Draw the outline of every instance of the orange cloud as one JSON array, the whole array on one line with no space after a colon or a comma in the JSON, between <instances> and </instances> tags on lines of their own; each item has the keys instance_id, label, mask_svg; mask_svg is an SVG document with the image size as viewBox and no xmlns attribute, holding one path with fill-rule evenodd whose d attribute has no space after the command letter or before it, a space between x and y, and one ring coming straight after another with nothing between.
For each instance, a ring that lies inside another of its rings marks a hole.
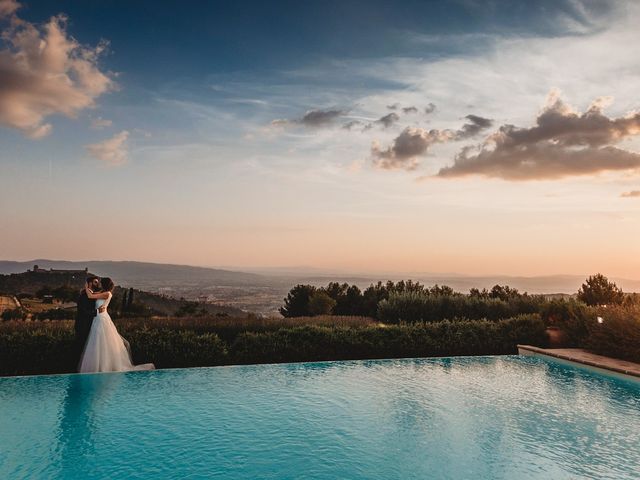
<instances>
[{"instance_id":1,"label":"orange cloud","mask_svg":"<svg viewBox=\"0 0 640 480\"><path fill-rule=\"evenodd\" d=\"M81 110L94 106L96 98L115 86L112 79L98 68L97 59L107 46L104 42L93 48L82 46L66 33L66 17L62 15L52 17L40 27L17 17L15 13L20 4L14 0L0 0L0 20L8 20L8 26L1 32L4 48L0 50L0 125L19 129L30 138L40 138L50 133L53 127L44 121L49 115L60 114L74 118Z\"/></svg>"},{"instance_id":2,"label":"orange cloud","mask_svg":"<svg viewBox=\"0 0 640 480\"><path fill-rule=\"evenodd\" d=\"M88 145L85 147L92 156L110 166L119 166L125 164L128 160L128 152L126 143L129 136L129 132L125 130L102 142Z\"/></svg>"},{"instance_id":3,"label":"orange cloud","mask_svg":"<svg viewBox=\"0 0 640 480\"><path fill-rule=\"evenodd\" d=\"M632 190L634 191L624 192L622 195L621 193L621 197L626 198L640 198L640 190Z\"/></svg>"}]
</instances>

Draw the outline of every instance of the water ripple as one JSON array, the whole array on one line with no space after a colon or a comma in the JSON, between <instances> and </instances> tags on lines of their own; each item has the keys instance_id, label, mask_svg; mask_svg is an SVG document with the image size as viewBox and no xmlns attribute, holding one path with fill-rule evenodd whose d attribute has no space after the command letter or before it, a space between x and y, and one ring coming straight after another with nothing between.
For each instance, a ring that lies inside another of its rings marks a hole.
<instances>
[{"instance_id":1,"label":"water ripple","mask_svg":"<svg viewBox=\"0 0 640 480\"><path fill-rule=\"evenodd\" d=\"M166 478L295 479L445 479L570 478L635 479L640 468L640 385L533 358L519 357L462 357L458 358L381 360L209 368L111 374L8 378L0 379L0 478L162 479Z\"/></svg>"}]
</instances>

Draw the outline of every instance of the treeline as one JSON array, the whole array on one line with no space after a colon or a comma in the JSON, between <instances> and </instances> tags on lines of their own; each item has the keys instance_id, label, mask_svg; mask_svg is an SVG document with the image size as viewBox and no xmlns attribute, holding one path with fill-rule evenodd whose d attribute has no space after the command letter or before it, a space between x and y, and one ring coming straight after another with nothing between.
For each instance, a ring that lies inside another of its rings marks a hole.
<instances>
[{"instance_id":1,"label":"treeline","mask_svg":"<svg viewBox=\"0 0 640 480\"><path fill-rule=\"evenodd\" d=\"M269 319L223 318L218 321L207 320L200 318L178 318L162 320L116 320L118 330L131 344L135 363L154 362L158 368L191 367L238 364L437 356L515 354L517 343L540 344L545 343L545 326L538 315L530 315L495 321L446 321L435 323L420 322L411 324L384 325L366 318L348 317L315 317L303 319ZM75 371L77 359L73 348L73 321L54 322L7 322L0 324L0 375L63 373Z\"/></svg>"},{"instance_id":2,"label":"treeline","mask_svg":"<svg viewBox=\"0 0 640 480\"><path fill-rule=\"evenodd\" d=\"M490 290L471 289L468 294L456 292L450 287L437 285L427 287L419 282L401 280L397 282L390 281L372 284L362 292L357 286L345 283L331 282L325 287L317 287L310 285L297 285L288 294L279 312L285 317L309 316L330 314L337 315L358 315L367 316L389 323L424 321L439 321L456 318L496 320L522 314L538 312L545 301L544 297L520 292L516 289L506 286L496 285Z\"/></svg>"}]
</instances>

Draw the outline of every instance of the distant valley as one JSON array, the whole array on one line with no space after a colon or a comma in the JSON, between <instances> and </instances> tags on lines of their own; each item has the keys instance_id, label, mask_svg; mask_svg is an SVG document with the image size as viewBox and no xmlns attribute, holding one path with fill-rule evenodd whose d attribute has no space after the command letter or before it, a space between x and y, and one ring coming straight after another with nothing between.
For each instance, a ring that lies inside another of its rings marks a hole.
<instances>
[{"instance_id":1,"label":"distant valley","mask_svg":"<svg viewBox=\"0 0 640 480\"><path fill-rule=\"evenodd\" d=\"M226 305L248 311L270 315L276 314L287 292L296 284L303 283L322 286L332 281L344 282L357 285L362 289L379 281L407 279L417 280L426 285L447 285L458 291L467 292L471 288L490 288L496 284L507 285L531 293L558 294L574 294L588 275L557 275L530 277L516 276L468 276L449 274L414 273L410 274L358 274L332 273L328 270L297 268L276 268L247 271L129 261L62 261L38 259L24 262L0 261L0 274L21 273L33 268L37 264L40 268L81 270L85 268L98 275L112 277L117 284L174 297ZM627 292L640 291L640 280L610 278Z\"/></svg>"}]
</instances>

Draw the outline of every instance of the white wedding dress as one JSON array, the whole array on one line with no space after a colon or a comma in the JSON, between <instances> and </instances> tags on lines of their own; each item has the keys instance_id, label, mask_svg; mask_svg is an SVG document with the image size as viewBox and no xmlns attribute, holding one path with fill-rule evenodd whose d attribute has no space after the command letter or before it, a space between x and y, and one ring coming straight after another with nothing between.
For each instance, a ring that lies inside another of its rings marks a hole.
<instances>
[{"instance_id":1,"label":"white wedding dress","mask_svg":"<svg viewBox=\"0 0 640 480\"><path fill-rule=\"evenodd\" d=\"M151 370L155 368L154 364L133 365L131 355L125 344L124 340L118 332L109 314L105 311L96 315L93 320L80 362L79 373L112 372L140 370ZM107 300L96 299L96 309L108 305L112 297L111 292Z\"/></svg>"}]
</instances>

